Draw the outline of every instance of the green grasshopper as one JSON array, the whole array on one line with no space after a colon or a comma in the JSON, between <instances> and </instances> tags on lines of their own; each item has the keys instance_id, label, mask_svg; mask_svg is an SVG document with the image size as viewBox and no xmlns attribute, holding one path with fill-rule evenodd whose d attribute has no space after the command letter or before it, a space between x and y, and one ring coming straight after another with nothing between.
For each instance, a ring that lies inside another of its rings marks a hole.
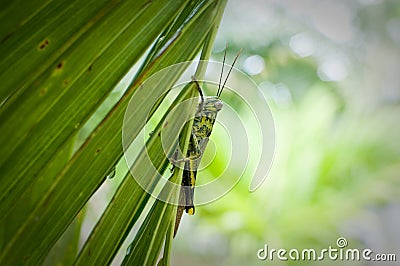
<instances>
[{"instance_id":1,"label":"green grasshopper","mask_svg":"<svg viewBox=\"0 0 400 266\"><path fill-rule=\"evenodd\" d=\"M177 161L185 162L183 173L179 198L179 203L176 216L174 235L176 235L184 210L190 215L195 214L194 201L194 191L198 167L209 140L217 114L223 108L223 103L220 97L226 83L233 67L240 53L240 50L235 58L232 65L222 86L221 85L222 78L226 54L226 50L225 50L220 78L218 86L218 90L216 96L204 97L201 87L195 77L192 77L192 82L194 82L200 95L200 99L193 123L187 151L186 158Z\"/></svg>"}]
</instances>

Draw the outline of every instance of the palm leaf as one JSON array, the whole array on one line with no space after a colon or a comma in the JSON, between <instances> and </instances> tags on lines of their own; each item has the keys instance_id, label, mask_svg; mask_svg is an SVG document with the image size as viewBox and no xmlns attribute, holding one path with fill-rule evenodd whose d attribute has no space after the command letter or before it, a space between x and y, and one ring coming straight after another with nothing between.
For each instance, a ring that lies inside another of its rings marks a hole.
<instances>
[{"instance_id":1,"label":"palm leaf","mask_svg":"<svg viewBox=\"0 0 400 266\"><path fill-rule=\"evenodd\" d=\"M36 264L42 261L91 196L103 182L105 177L122 155L121 134L123 117L131 97L136 95L137 111L134 116L139 121L146 121L149 112L145 98L139 97L138 88L143 81L157 71L172 64L193 59L209 36L203 58L208 58L212 40L208 33L218 25L226 1L173 1L166 3L162 1L86 1L76 0L39 3L35 1L29 7L30 12L15 16L19 1L9 3L0 14L0 21L8 22L9 28L1 27L0 74L4 81L1 91L0 128L2 133L0 159L1 183L0 211L3 215L0 221L4 232L1 242L0 262L6 264ZM77 265L92 262L106 263L111 261L124 239L142 211L149 197L135 182L131 176L127 175L76 261ZM71 153L76 134L104 101L113 89L129 70L143 55L152 43L154 44L130 87L76 152ZM149 213L150 221L146 227L148 231L156 224L161 225L155 250L159 250L161 242L170 223L172 207L163 203L157 203L169 213L165 217L154 215L160 212L158 207ZM168 165L166 157L160 155L159 141L154 133L146 145L147 152L157 161L157 170L162 173ZM158 94L173 83L178 76L162 82L145 93L148 97ZM133 123L131 130L133 140L142 129L144 122ZM176 104L193 94L193 90L186 90L172 104ZM140 155L135 167L144 175L150 175L141 164ZM153 253L146 256L148 262L155 263L158 254ZM138 241L138 247L147 246L149 240Z\"/></svg>"}]
</instances>

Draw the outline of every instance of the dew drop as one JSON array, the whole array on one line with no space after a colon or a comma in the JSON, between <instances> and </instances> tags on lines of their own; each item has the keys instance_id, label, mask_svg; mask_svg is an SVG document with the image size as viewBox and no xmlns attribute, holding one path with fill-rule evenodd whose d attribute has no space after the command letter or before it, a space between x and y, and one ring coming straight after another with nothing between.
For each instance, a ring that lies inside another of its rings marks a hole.
<instances>
[{"instance_id":1,"label":"dew drop","mask_svg":"<svg viewBox=\"0 0 400 266\"><path fill-rule=\"evenodd\" d=\"M114 165L111 170L107 175L107 178L110 179L114 178L116 174L116 168Z\"/></svg>"},{"instance_id":2,"label":"dew drop","mask_svg":"<svg viewBox=\"0 0 400 266\"><path fill-rule=\"evenodd\" d=\"M132 244L130 244L127 249L126 254L127 255L129 255L131 252L132 248Z\"/></svg>"}]
</instances>

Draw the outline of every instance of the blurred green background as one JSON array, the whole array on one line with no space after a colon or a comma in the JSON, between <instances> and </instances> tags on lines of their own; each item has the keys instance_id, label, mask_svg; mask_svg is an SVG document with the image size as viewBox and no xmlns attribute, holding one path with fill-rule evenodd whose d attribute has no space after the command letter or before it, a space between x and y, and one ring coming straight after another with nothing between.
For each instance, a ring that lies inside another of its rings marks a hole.
<instances>
[{"instance_id":1,"label":"blurred green background","mask_svg":"<svg viewBox=\"0 0 400 266\"><path fill-rule=\"evenodd\" d=\"M248 188L251 176L245 175L236 187L221 199L207 205L198 207L195 217L184 216L179 233L173 242L171 265L289 265L332 264L337 262L327 260L315 262L267 260L259 261L256 252L266 244L271 248L299 249L308 248L321 249L336 246L337 237L346 237L349 248L370 248L376 253L395 253L400 260L400 238L400 104L400 4L396 1L371 0L345 1L337 0L235 1L229 1L219 30L212 59L222 61L225 42L229 43L228 64L239 49L243 50L236 67L251 76L267 99L275 120L276 149L274 161L267 179L255 193L249 193ZM126 170L122 160L117 167L117 177L106 182L90 201L81 236L83 242L107 203L107 195L111 195ZM214 164L199 174L198 178L211 179L221 171L221 166ZM229 156L218 152L218 145L224 142L217 130L212 136L218 156ZM342 262L343 265L386 265L384 262ZM113 262L117 265L123 257L127 243ZM122 90L113 92L116 100ZM126 243L130 242L133 236L129 236ZM395 265L394 261L386 264Z\"/></svg>"},{"instance_id":2,"label":"blurred green background","mask_svg":"<svg viewBox=\"0 0 400 266\"><path fill-rule=\"evenodd\" d=\"M183 217L182 228L174 242L172 265L259 265L309 265L313 262L286 261L259 261L256 254L266 243L271 248L299 249L336 247L337 237L346 237L349 248L369 248L378 253L396 253L399 260L400 236L400 105L400 6L397 1L378 1L370 0L348 1L238 1L229 1L220 28L213 59L221 61L226 41L229 45L232 59L237 50L244 48L237 67L251 76L266 96L274 117L276 130L276 150L273 164L266 182L254 193L249 193L248 186L251 177L247 176L225 197L209 205L198 207L196 217ZM219 169L210 167L199 176L211 175ZM371 262L342 262L357 265L375 265ZM213 141L223 143L215 132ZM326 260L317 264L337 263Z\"/></svg>"}]
</instances>

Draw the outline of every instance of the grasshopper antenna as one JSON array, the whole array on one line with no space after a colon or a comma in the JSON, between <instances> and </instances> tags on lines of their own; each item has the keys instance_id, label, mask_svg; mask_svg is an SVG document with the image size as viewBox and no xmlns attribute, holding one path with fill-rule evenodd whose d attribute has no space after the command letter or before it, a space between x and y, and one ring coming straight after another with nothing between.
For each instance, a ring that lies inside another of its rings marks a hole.
<instances>
[{"instance_id":1,"label":"grasshopper antenna","mask_svg":"<svg viewBox=\"0 0 400 266\"><path fill-rule=\"evenodd\" d=\"M242 50L243 49L240 49L235 58L231 66L224 82L221 88L218 89L217 95L219 98L222 93L223 89L225 86L229 76L233 68L233 67L237 60ZM225 49L224 62L225 60L226 51ZM221 79L222 77L222 70L221 72ZM220 81L221 83L221 80Z\"/></svg>"},{"instance_id":2,"label":"grasshopper antenna","mask_svg":"<svg viewBox=\"0 0 400 266\"><path fill-rule=\"evenodd\" d=\"M224 52L224 56L223 59L221 72L220 79L218 84L218 88L217 95L219 98L219 94L220 95L222 91L221 92L221 87L220 87L221 85L223 73L225 60L226 58L226 52L228 48L228 43L226 43L226 47Z\"/></svg>"}]
</instances>

